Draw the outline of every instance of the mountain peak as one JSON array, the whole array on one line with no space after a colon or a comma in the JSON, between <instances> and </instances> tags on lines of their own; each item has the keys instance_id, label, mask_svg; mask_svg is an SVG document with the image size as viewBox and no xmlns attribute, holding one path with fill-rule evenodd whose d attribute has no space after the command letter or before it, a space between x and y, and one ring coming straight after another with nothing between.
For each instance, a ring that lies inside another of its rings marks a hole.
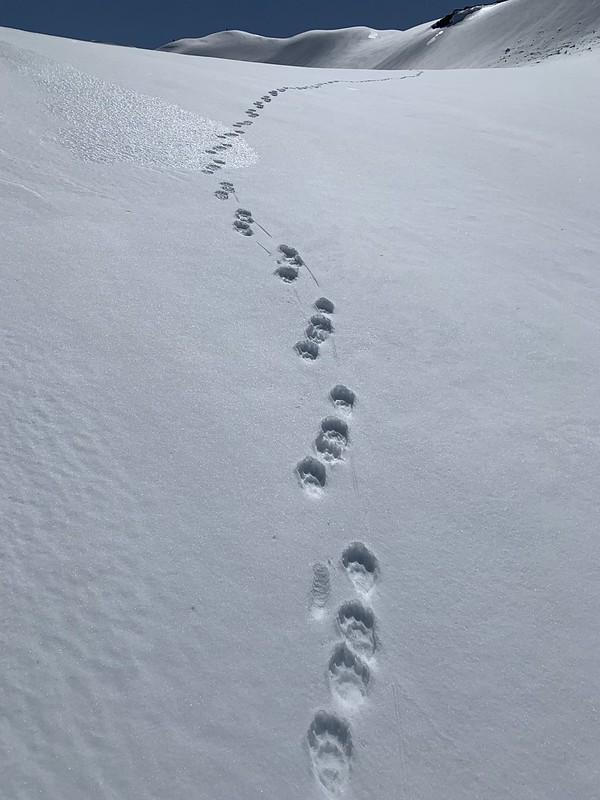
<instances>
[{"instance_id":1,"label":"mountain peak","mask_svg":"<svg viewBox=\"0 0 600 800\"><path fill-rule=\"evenodd\" d=\"M534 63L559 55L564 55L597 47L600 40L600 0L499 0L493 4L467 6L453 11L438 21L423 24L406 31L394 30L380 31L366 27L310 31L287 38L275 38L239 31L226 31L195 39L184 39L164 45L160 50L191 55L296 66L376 69L430 69L513 66Z\"/></svg>"}]
</instances>

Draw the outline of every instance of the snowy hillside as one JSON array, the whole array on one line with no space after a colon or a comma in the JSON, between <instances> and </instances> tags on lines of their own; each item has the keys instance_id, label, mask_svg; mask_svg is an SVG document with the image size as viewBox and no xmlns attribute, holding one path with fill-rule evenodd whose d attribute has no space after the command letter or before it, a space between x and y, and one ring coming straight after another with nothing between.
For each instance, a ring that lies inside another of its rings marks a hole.
<instances>
[{"instance_id":1,"label":"snowy hillside","mask_svg":"<svg viewBox=\"0 0 600 800\"><path fill-rule=\"evenodd\" d=\"M597 796L600 677L598 487L600 468L600 264L597 51L550 60L529 69L379 72L310 69L199 58L89 44L0 29L0 184L2 413L2 714L0 796L9 800L391 800L577 800ZM442 33L481 24L475 15ZM498 16L516 0L484 12Z\"/></svg>"},{"instance_id":2,"label":"snowy hillside","mask_svg":"<svg viewBox=\"0 0 600 800\"><path fill-rule=\"evenodd\" d=\"M600 0L501 0L493 5L474 5L452 12L440 20L427 23L406 31L380 31L363 27L329 31L311 31L286 39L268 38L239 31L227 31L196 39L186 39L170 43L159 49L171 52L257 62L302 66L377 69L425 69L482 67L538 63L546 58L596 48L600 42Z\"/></svg>"}]
</instances>

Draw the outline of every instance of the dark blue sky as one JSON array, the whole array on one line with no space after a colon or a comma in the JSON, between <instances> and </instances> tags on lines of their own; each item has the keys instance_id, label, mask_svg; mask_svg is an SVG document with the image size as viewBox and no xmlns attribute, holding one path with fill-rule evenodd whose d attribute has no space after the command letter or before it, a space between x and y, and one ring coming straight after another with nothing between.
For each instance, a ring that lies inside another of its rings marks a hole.
<instances>
[{"instance_id":1,"label":"dark blue sky","mask_svg":"<svg viewBox=\"0 0 600 800\"><path fill-rule=\"evenodd\" d=\"M455 8L466 4L468 0L415 0L408 2L385 0L302 0L291 2L280 0L217 0L213 3L183 0L48 0L0 0L0 25L85 40L98 40L142 47L156 47L173 39L201 36L228 28L235 28L270 36L288 36L302 31L319 28L326 29L362 25L381 29L392 28L404 29L444 15ZM483 0L469 0L473 4Z\"/></svg>"}]
</instances>

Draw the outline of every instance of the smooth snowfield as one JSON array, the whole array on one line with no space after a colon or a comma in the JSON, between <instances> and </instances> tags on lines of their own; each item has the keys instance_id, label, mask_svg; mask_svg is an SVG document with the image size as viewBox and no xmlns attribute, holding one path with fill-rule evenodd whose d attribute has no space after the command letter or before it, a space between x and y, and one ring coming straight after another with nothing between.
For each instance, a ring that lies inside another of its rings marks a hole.
<instances>
[{"instance_id":1,"label":"smooth snowfield","mask_svg":"<svg viewBox=\"0 0 600 800\"><path fill-rule=\"evenodd\" d=\"M431 69L500 66L536 63L558 55L586 50L597 46L600 40L600 0L506 0L497 4L480 7L468 15L455 14L450 27L434 28L432 21L405 31L392 30L384 31L363 27L326 31L310 31L285 39L269 38L241 31L226 31L195 39L183 39L163 45L162 50L184 54L299 66L375 69Z\"/></svg>"},{"instance_id":2,"label":"smooth snowfield","mask_svg":"<svg viewBox=\"0 0 600 800\"><path fill-rule=\"evenodd\" d=\"M3 274L2 329L2 638L3 716L0 728L0 795L11 800L266 800L390 800L561 800L597 794L600 676L598 490L600 427L598 53L559 58L529 69L422 73L306 69L179 56L74 42L0 29L0 236Z\"/></svg>"}]
</instances>

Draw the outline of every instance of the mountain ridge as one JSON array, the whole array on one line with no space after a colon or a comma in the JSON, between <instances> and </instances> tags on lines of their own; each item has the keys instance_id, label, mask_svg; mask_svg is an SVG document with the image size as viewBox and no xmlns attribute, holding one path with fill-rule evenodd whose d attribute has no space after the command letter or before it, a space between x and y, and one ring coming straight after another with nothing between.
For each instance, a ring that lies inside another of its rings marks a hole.
<instances>
[{"instance_id":1,"label":"mountain ridge","mask_svg":"<svg viewBox=\"0 0 600 800\"><path fill-rule=\"evenodd\" d=\"M502 0L490 5L477 5L455 10L439 20L425 23L407 30L378 30L362 26L328 31L318 30L301 33L288 38L273 38L236 30L225 31L198 38L181 39L157 48L164 52L293 66L376 69L430 69L517 66L541 61L552 57L596 48L600 41L600 0L564 0L558 3L547 0Z\"/></svg>"}]
</instances>

